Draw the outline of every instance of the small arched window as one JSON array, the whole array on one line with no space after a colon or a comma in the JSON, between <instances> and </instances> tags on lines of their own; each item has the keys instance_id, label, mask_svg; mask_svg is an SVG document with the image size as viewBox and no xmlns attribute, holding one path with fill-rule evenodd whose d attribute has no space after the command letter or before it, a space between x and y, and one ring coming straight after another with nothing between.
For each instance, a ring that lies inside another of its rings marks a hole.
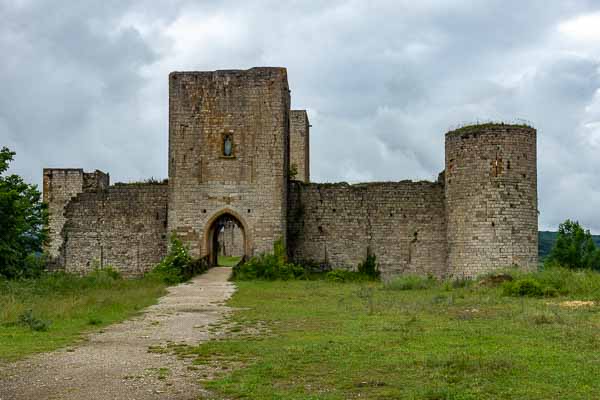
<instances>
[{"instance_id":1,"label":"small arched window","mask_svg":"<svg viewBox=\"0 0 600 400\"><path fill-rule=\"evenodd\" d=\"M231 134L225 134L223 138L223 154L224 156L229 157L233 156L233 139Z\"/></svg>"}]
</instances>

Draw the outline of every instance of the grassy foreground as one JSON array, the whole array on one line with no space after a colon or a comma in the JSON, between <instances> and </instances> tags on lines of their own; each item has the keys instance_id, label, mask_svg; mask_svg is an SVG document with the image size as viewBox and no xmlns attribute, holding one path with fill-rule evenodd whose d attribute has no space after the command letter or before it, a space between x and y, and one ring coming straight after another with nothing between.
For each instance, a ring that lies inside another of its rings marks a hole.
<instances>
[{"instance_id":1,"label":"grassy foreground","mask_svg":"<svg viewBox=\"0 0 600 400\"><path fill-rule=\"evenodd\" d=\"M48 351L71 344L81 339L83 333L123 320L147 306L155 303L158 297L165 293L165 284L157 280L143 279L132 280L116 279L108 273L100 272L84 277L62 274L48 275L39 279L20 281L0 281L0 360L15 360L33 353ZM23 322L24 317L30 321L29 325Z\"/></svg>"},{"instance_id":2,"label":"grassy foreground","mask_svg":"<svg viewBox=\"0 0 600 400\"><path fill-rule=\"evenodd\" d=\"M237 282L239 289L228 304L240 308L234 315L229 328L232 337L226 340L208 342L190 350L197 355L196 364L217 366L225 371L204 383L219 398L283 399L552 399L596 399L600 391L600 311L597 302L578 306L574 303L565 303L568 299L599 300L600 292L593 285L578 294L550 298L506 297L499 287L444 285L405 290L419 285L396 285L394 290L377 283L337 283L320 281ZM586 285L586 276L579 276L578 284ZM254 326L260 333L247 331Z\"/></svg>"}]
</instances>

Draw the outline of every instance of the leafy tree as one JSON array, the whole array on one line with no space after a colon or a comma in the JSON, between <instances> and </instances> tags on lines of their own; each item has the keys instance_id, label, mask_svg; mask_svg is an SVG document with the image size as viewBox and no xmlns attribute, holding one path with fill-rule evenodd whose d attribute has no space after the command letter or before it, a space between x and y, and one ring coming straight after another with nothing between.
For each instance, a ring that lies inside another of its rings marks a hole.
<instances>
[{"instance_id":1,"label":"leafy tree","mask_svg":"<svg viewBox=\"0 0 600 400\"><path fill-rule=\"evenodd\" d=\"M10 278L29 276L41 269L40 256L44 242L47 237L47 207L41 200L41 195L36 186L25 183L19 175L6 175L9 165L15 154L4 146L0 151L0 276Z\"/></svg>"},{"instance_id":2,"label":"leafy tree","mask_svg":"<svg viewBox=\"0 0 600 400\"><path fill-rule=\"evenodd\" d=\"M557 239L546 261L546 265L558 264L571 269L579 269L586 268L600 270L600 250L595 244L589 230L584 230L578 222L567 220L559 225L559 229Z\"/></svg>"}]
</instances>

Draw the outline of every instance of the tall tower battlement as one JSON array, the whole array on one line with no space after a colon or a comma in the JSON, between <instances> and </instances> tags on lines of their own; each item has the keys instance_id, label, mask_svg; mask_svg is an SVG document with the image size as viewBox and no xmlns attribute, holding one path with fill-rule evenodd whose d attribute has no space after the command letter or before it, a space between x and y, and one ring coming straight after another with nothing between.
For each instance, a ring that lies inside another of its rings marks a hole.
<instances>
[{"instance_id":1,"label":"tall tower battlement","mask_svg":"<svg viewBox=\"0 0 600 400\"><path fill-rule=\"evenodd\" d=\"M231 70L200 72L172 72L169 77L169 230L178 234L194 256L217 256L218 232L232 220L244 231L244 252L246 256L271 250L275 241L286 236L287 183L289 166L290 97L286 68L259 67L246 70Z\"/></svg>"},{"instance_id":2,"label":"tall tower battlement","mask_svg":"<svg viewBox=\"0 0 600 400\"><path fill-rule=\"evenodd\" d=\"M529 269L537 267L538 224L537 201L536 129L523 125L486 124L469 126L447 133L445 137L445 184L448 254L448 275L471 277L514 265Z\"/></svg>"}]
</instances>

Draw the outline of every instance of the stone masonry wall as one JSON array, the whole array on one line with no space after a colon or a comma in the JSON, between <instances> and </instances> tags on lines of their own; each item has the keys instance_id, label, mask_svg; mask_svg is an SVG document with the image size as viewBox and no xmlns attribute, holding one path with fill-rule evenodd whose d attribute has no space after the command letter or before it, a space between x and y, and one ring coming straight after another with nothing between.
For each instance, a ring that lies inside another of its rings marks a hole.
<instances>
[{"instance_id":1,"label":"stone masonry wall","mask_svg":"<svg viewBox=\"0 0 600 400\"><path fill-rule=\"evenodd\" d=\"M305 110L290 110L290 165L296 165L297 173L295 179L306 183L310 182L310 169L309 146L309 131L310 127L309 123L308 116Z\"/></svg>"},{"instance_id":2,"label":"stone masonry wall","mask_svg":"<svg viewBox=\"0 0 600 400\"><path fill-rule=\"evenodd\" d=\"M149 270L166 255L168 239L167 234L167 213L168 191L167 184L118 184L101 191L81 193L67 205L65 214L67 221L62 232L64 242L60 249L64 262L64 269L69 272L80 273L90 272L95 266L111 266L122 272L124 276L138 276Z\"/></svg>"},{"instance_id":3,"label":"stone masonry wall","mask_svg":"<svg viewBox=\"0 0 600 400\"><path fill-rule=\"evenodd\" d=\"M289 111L290 101L286 70L282 68L254 68L249 70L240 70L205 72L175 72L170 75L169 124L169 230L177 232L189 246L194 256L206 256L210 250L209 240L211 225L218 216L224 213L230 214L245 227L246 254L272 250L274 241L286 235L287 178L289 158ZM224 155L224 138L228 135L233 141L233 152L231 156Z\"/></svg>"},{"instance_id":4,"label":"stone masonry wall","mask_svg":"<svg viewBox=\"0 0 600 400\"><path fill-rule=\"evenodd\" d=\"M517 125L489 124L466 127L446 134L446 168L445 177L448 227L447 232L449 251L448 265L451 275L471 277L514 265L530 269L537 268L537 248L538 232L536 149L536 132L533 128Z\"/></svg>"},{"instance_id":5,"label":"stone masonry wall","mask_svg":"<svg viewBox=\"0 0 600 400\"><path fill-rule=\"evenodd\" d=\"M288 250L292 258L298 261L309 260L330 265L335 268L354 268L365 259L369 251L377 256L384 279L402 273L429 274L442 277L445 273L447 252L443 183L402 181L398 182L374 183L352 185L344 184L304 184L297 182L290 182L288 217Z\"/></svg>"},{"instance_id":6,"label":"stone masonry wall","mask_svg":"<svg viewBox=\"0 0 600 400\"><path fill-rule=\"evenodd\" d=\"M64 267L64 260L62 259L60 250L63 243L62 231L66 221L65 212L66 205L78 194L84 192L94 192L108 187L109 183L109 175L97 170L91 173L86 173L81 169L56 169L48 168L43 170L43 201L48 204L49 216L49 240L46 246L46 251L51 259L49 264L51 269L60 269Z\"/></svg>"}]
</instances>

